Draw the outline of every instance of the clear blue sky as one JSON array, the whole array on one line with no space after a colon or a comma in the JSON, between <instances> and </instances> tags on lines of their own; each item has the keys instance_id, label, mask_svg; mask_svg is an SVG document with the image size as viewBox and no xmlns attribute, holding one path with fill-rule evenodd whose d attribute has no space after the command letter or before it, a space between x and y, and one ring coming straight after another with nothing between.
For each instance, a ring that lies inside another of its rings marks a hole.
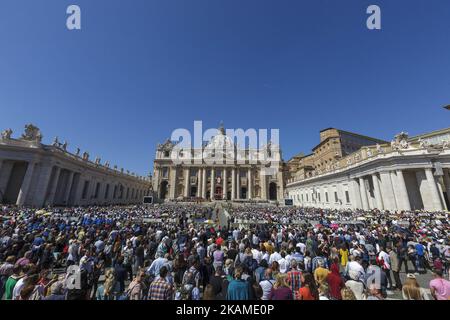
<instances>
[{"instance_id":1,"label":"clear blue sky","mask_svg":"<svg viewBox=\"0 0 450 320\"><path fill-rule=\"evenodd\" d=\"M450 126L450 112L441 108L450 102L450 0L396 0L181 0L0 0L0 129L11 127L17 136L29 121L42 128L45 142L50 143L56 135L68 140L70 150L78 147L121 167L144 175L151 170L156 144L165 140L175 128L192 128L194 120L203 120L206 127L216 127L221 119L228 128L278 128L285 159L301 151L308 152L319 141L319 130L331 126L389 140L401 130L416 134ZM369 31L366 27L366 8L371 4L379 4L382 10L382 31ZM66 30L66 7L75 3L82 8L82 31Z\"/></svg>"}]
</instances>

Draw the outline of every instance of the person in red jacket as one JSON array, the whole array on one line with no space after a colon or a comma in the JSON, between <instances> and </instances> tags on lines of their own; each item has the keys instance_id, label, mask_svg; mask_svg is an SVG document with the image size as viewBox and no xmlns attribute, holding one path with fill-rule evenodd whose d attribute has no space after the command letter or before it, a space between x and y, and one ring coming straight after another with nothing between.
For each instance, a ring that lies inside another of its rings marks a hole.
<instances>
[{"instance_id":1,"label":"person in red jacket","mask_svg":"<svg viewBox=\"0 0 450 320\"><path fill-rule=\"evenodd\" d=\"M329 273L326 279L327 282L329 286L329 290L330 298L336 300L340 300L342 299L341 294L341 289L345 287L345 283L343 282L342 278L339 273L339 267L338 265L335 261L331 266L331 273Z\"/></svg>"}]
</instances>

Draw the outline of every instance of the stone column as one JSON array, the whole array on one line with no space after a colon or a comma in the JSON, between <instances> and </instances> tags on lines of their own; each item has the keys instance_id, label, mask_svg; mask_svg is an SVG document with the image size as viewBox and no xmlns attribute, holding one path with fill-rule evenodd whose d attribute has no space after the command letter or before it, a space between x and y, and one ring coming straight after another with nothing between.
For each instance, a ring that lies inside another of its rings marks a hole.
<instances>
[{"instance_id":1,"label":"stone column","mask_svg":"<svg viewBox=\"0 0 450 320\"><path fill-rule=\"evenodd\" d=\"M189 168L185 168L184 171L184 184L185 182L184 191L184 196L185 198L189 197L190 181L189 182L190 174L190 170Z\"/></svg>"},{"instance_id":2,"label":"stone column","mask_svg":"<svg viewBox=\"0 0 450 320\"><path fill-rule=\"evenodd\" d=\"M41 207L45 205L45 200L49 186L52 171L53 167L51 164L44 164L46 165L41 164L40 173L39 172L38 182L36 188L36 192L33 198L32 205L36 207Z\"/></svg>"},{"instance_id":3,"label":"stone column","mask_svg":"<svg viewBox=\"0 0 450 320\"><path fill-rule=\"evenodd\" d=\"M425 173L429 188L431 197L430 201L432 202L434 210L439 211L443 210L443 209L439 193L433 173L431 168L425 168Z\"/></svg>"},{"instance_id":4,"label":"stone column","mask_svg":"<svg viewBox=\"0 0 450 320\"><path fill-rule=\"evenodd\" d=\"M86 200L88 205L90 205L97 200L93 198L95 192L96 184L97 183L96 178L91 176L91 179L88 188L87 196ZM124 188L124 198L123 196L124 203L127 203L127 185L125 185Z\"/></svg>"},{"instance_id":5,"label":"stone column","mask_svg":"<svg viewBox=\"0 0 450 320\"><path fill-rule=\"evenodd\" d=\"M24 206L27 197L33 174L36 163L32 161L28 163L28 164L26 172L20 188L16 203L16 205L20 206Z\"/></svg>"},{"instance_id":6,"label":"stone column","mask_svg":"<svg viewBox=\"0 0 450 320\"><path fill-rule=\"evenodd\" d=\"M170 179L170 183L169 198L171 199L175 199L176 184L177 172L177 168L178 167L174 166L172 168L171 166Z\"/></svg>"},{"instance_id":7,"label":"stone column","mask_svg":"<svg viewBox=\"0 0 450 320\"><path fill-rule=\"evenodd\" d=\"M267 177L265 173L264 168L261 168L260 173L260 179L261 195L261 199L263 200L267 200L267 181L266 179Z\"/></svg>"},{"instance_id":8,"label":"stone column","mask_svg":"<svg viewBox=\"0 0 450 320\"><path fill-rule=\"evenodd\" d=\"M71 191L72 184L73 182L74 172L72 171L70 171L66 188L65 194L63 199L65 204L67 205Z\"/></svg>"},{"instance_id":9,"label":"stone column","mask_svg":"<svg viewBox=\"0 0 450 320\"><path fill-rule=\"evenodd\" d=\"M283 172L282 170L278 170L277 175L277 181L278 201L283 201L284 204L284 194L283 177Z\"/></svg>"},{"instance_id":10,"label":"stone column","mask_svg":"<svg viewBox=\"0 0 450 320\"><path fill-rule=\"evenodd\" d=\"M206 199L206 195L207 179L207 168L203 168L202 171L202 198L205 199Z\"/></svg>"},{"instance_id":11,"label":"stone column","mask_svg":"<svg viewBox=\"0 0 450 320\"><path fill-rule=\"evenodd\" d=\"M159 177L160 179L160 167L156 167L154 171L154 177L152 179L153 190L157 190L159 191L160 184ZM158 195L159 193L158 191Z\"/></svg>"},{"instance_id":12,"label":"stone column","mask_svg":"<svg viewBox=\"0 0 450 320\"><path fill-rule=\"evenodd\" d=\"M202 169L200 168L198 168L197 177L197 191L196 195L199 199L201 196L201 192L202 176Z\"/></svg>"},{"instance_id":13,"label":"stone column","mask_svg":"<svg viewBox=\"0 0 450 320\"><path fill-rule=\"evenodd\" d=\"M441 199L441 201L443 208L444 211L448 211L448 209L445 201L444 192L445 185L443 189L443 187L440 182L441 181L436 181L437 186L438 188L438 192Z\"/></svg>"},{"instance_id":14,"label":"stone column","mask_svg":"<svg viewBox=\"0 0 450 320\"><path fill-rule=\"evenodd\" d=\"M227 198L227 168L224 168L223 171L223 197L222 195L223 200L226 200Z\"/></svg>"},{"instance_id":15,"label":"stone column","mask_svg":"<svg viewBox=\"0 0 450 320\"><path fill-rule=\"evenodd\" d=\"M391 211L396 210L396 203L394 193L394 191L391 180L390 173L389 171L383 171L385 172L380 172L381 188L381 193L383 201L384 210L388 210Z\"/></svg>"},{"instance_id":16,"label":"stone column","mask_svg":"<svg viewBox=\"0 0 450 320\"><path fill-rule=\"evenodd\" d=\"M252 190L253 192L252 183L252 168L248 168L248 172L247 176L248 190L247 188L248 197L247 197L250 201L252 198Z\"/></svg>"},{"instance_id":17,"label":"stone column","mask_svg":"<svg viewBox=\"0 0 450 320\"><path fill-rule=\"evenodd\" d=\"M213 200L214 200L215 196L215 170L212 166L211 171L211 178L210 195L210 199Z\"/></svg>"},{"instance_id":18,"label":"stone column","mask_svg":"<svg viewBox=\"0 0 450 320\"><path fill-rule=\"evenodd\" d=\"M5 195L6 190L12 171L14 163L15 162L9 161L7 162L5 161L2 166L2 171L0 171L0 202L2 199L1 197Z\"/></svg>"},{"instance_id":19,"label":"stone column","mask_svg":"<svg viewBox=\"0 0 450 320\"><path fill-rule=\"evenodd\" d=\"M362 202L363 210L368 210L369 208L367 193L366 187L365 185L365 181L363 177L359 177L359 185Z\"/></svg>"},{"instance_id":20,"label":"stone column","mask_svg":"<svg viewBox=\"0 0 450 320\"><path fill-rule=\"evenodd\" d=\"M444 177L444 181L445 187L444 185L447 194L447 198L450 202L450 169L446 169L448 170L444 170L444 174L443 179Z\"/></svg>"},{"instance_id":21,"label":"stone column","mask_svg":"<svg viewBox=\"0 0 450 320\"><path fill-rule=\"evenodd\" d=\"M80 204L82 200L82 195L86 178L87 177L82 174L80 174L78 178L77 186L75 190L74 201L73 205L80 205ZM120 190L119 184L116 184L117 190L116 194L116 198L114 199L114 203L118 203L119 202Z\"/></svg>"},{"instance_id":22,"label":"stone column","mask_svg":"<svg viewBox=\"0 0 450 320\"><path fill-rule=\"evenodd\" d=\"M236 172L236 180L237 178L236 185L236 199L240 199L241 186L240 185L240 170L239 168Z\"/></svg>"},{"instance_id":23,"label":"stone column","mask_svg":"<svg viewBox=\"0 0 450 320\"><path fill-rule=\"evenodd\" d=\"M372 175L372 180L374 188L374 191L377 209L382 210L384 209L382 196L377 174L375 173L373 174Z\"/></svg>"},{"instance_id":24,"label":"stone column","mask_svg":"<svg viewBox=\"0 0 450 320\"><path fill-rule=\"evenodd\" d=\"M60 167L56 167L55 172L55 174L51 183L50 191L48 197L46 201L46 205L53 205L54 200L59 179L60 175L61 169Z\"/></svg>"},{"instance_id":25,"label":"stone column","mask_svg":"<svg viewBox=\"0 0 450 320\"><path fill-rule=\"evenodd\" d=\"M411 209L410 203L407 190L402 170L397 170L396 172L397 178L398 192L397 192L399 200L399 209L401 210L410 211Z\"/></svg>"},{"instance_id":26,"label":"stone column","mask_svg":"<svg viewBox=\"0 0 450 320\"><path fill-rule=\"evenodd\" d=\"M390 171L390 176L393 189L394 193L393 193L395 200L395 206L396 210L400 209L401 205L400 196L398 193L399 186L398 185L396 171Z\"/></svg>"},{"instance_id":27,"label":"stone column","mask_svg":"<svg viewBox=\"0 0 450 320\"><path fill-rule=\"evenodd\" d=\"M358 183L355 179L351 179L350 182L349 187L350 197L351 207L354 209L361 209L362 205L361 204L361 197L359 194L359 187ZM305 200L306 202L306 197Z\"/></svg>"},{"instance_id":28,"label":"stone column","mask_svg":"<svg viewBox=\"0 0 450 320\"><path fill-rule=\"evenodd\" d=\"M340 208L344 207L345 203L345 193L344 191L341 183L338 183L337 186L337 190L336 190L338 197L338 202L334 205L338 208Z\"/></svg>"},{"instance_id":29,"label":"stone column","mask_svg":"<svg viewBox=\"0 0 450 320\"><path fill-rule=\"evenodd\" d=\"M232 168L232 174L231 191L231 200L235 200L236 196L236 172L235 168Z\"/></svg>"}]
</instances>

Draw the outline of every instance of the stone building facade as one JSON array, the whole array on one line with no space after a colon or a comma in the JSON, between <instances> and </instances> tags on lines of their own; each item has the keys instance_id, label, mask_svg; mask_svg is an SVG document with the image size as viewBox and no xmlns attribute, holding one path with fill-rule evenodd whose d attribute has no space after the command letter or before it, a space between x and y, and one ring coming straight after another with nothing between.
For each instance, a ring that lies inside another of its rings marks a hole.
<instances>
[{"instance_id":1,"label":"stone building facade","mask_svg":"<svg viewBox=\"0 0 450 320\"><path fill-rule=\"evenodd\" d=\"M49 206L102 205L140 203L145 195L151 194L152 187L150 178L139 177L116 167L111 168L108 162L102 164L99 158L91 161L87 152L80 154L79 148L75 154L71 153L67 150L67 142L60 143L56 137L52 145L46 145L42 143L42 136L39 129L32 125L26 125L24 134L18 139L12 138L12 130L8 129L3 131L0 140L0 203L38 207Z\"/></svg>"},{"instance_id":2,"label":"stone building facade","mask_svg":"<svg viewBox=\"0 0 450 320\"><path fill-rule=\"evenodd\" d=\"M362 135L355 133L334 128L328 128L320 131L320 142L312 149L312 153L305 156L302 152L289 160L286 164L288 168L288 172L286 175L286 179L304 179L308 177L311 177L314 171L320 172L326 170L335 162L365 146L374 145L378 143L388 143L382 140Z\"/></svg>"},{"instance_id":3,"label":"stone building facade","mask_svg":"<svg viewBox=\"0 0 450 320\"><path fill-rule=\"evenodd\" d=\"M410 138L406 133L399 133L391 143L379 144L364 147L332 162L327 167L320 169L316 168L306 177L294 177L289 179L286 186L288 197L292 199L295 205L327 208L334 209L375 209L395 211L400 210L420 210L437 211L448 210L450 206L450 128Z\"/></svg>"},{"instance_id":4,"label":"stone building facade","mask_svg":"<svg viewBox=\"0 0 450 320\"><path fill-rule=\"evenodd\" d=\"M258 149L244 148L238 147L226 133L224 128L220 127L210 141L198 148L190 147L181 150L177 148L177 143L168 140L163 144L158 145L154 162L153 187L159 199L164 200L185 199L194 198L206 200L257 201L265 202L270 201L281 201L284 195L283 164L280 147L270 143ZM265 160L270 157L270 161L260 161L262 152Z\"/></svg>"}]
</instances>

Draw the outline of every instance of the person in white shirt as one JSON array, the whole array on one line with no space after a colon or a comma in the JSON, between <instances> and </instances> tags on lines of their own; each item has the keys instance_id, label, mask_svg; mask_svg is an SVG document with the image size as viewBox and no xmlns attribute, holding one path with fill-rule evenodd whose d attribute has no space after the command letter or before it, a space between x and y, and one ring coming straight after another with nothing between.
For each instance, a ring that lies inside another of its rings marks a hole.
<instances>
[{"instance_id":1,"label":"person in white shirt","mask_svg":"<svg viewBox=\"0 0 450 320\"><path fill-rule=\"evenodd\" d=\"M26 281L27 276L25 276L18 280L15 286L14 287L12 295L12 300L20 300L20 293L25 284L25 279Z\"/></svg>"},{"instance_id":2,"label":"person in white shirt","mask_svg":"<svg viewBox=\"0 0 450 320\"><path fill-rule=\"evenodd\" d=\"M263 292L262 298L260 299L265 300L269 300L269 297L274 284L275 284L275 280L273 279L272 278L272 270L269 268L265 270L264 280L260 281L259 285L260 285Z\"/></svg>"},{"instance_id":3,"label":"person in white shirt","mask_svg":"<svg viewBox=\"0 0 450 320\"><path fill-rule=\"evenodd\" d=\"M255 234L253 234L252 238L252 242L254 246L257 246L259 243L259 237Z\"/></svg>"},{"instance_id":4,"label":"person in white shirt","mask_svg":"<svg viewBox=\"0 0 450 320\"><path fill-rule=\"evenodd\" d=\"M279 265L279 269L281 273L287 273L289 266L289 264L287 260L285 258L286 254L283 250L283 252L281 252L281 259L280 259L277 261Z\"/></svg>"},{"instance_id":5,"label":"person in white shirt","mask_svg":"<svg viewBox=\"0 0 450 320\"><path fill-rule=\"evenodd\" d=\"M350 262L347 265L347 273L350 277L351 272L355 272L359 275L357 280L363 279L365 275L365 271L360 262L360 257L358 256L356 257L352 257Z\"/></svg>"},{"instance_id":6,"label":"person in white shirt","mask_svg":"<svg viewBox=\"0 0 450 320\"><path fill-rule=\"evenodd\" d=\"M259 250L255 248L256 249L252 249L253 258L257 261L258 264L258 266L261 261L263 256L261 252L260 250L259 252Z\"/></svg>"},{"instance_id":7,"label":"person in white shirt","mask_svg":"<svg viewBox=\"0 0 450 320\"><path fill-rule=\"evenodd\" d=\"M306 247L307 246L303 243L298 242L296 246L300 248L300 253L301 251L302 255L305 255Z\"/></svg>"},{"instance_id":8,"label":"person in white shirt","mask_svg":"<svg viewBox=\"0 0 450 320\"><path fill-rule=\"evenodd\" d=\"M364 300L364 286L363 282L359 280L359 276L360 276L359 272L353 270L349 272L349 274L350 280L346 281L345 286L351 290L355 296L357 300Z\"/></svg>"},{"instance_id":9,"label":"person in white shirt","mask_svg":"<svg viewBox=\"0 0 450 320\"><path fill-rule=\"evenodd\" d=\"M276 251L270 255L269 261L269 265L270 265L275 261L277 261L281 259L282 258L280 254Z\"/></svg>"},{"instance_id":10,"label":"person in white shirt","mask_svg":"<svg viewBox=\"0 0 450 320\"><path fill-rule=\"evenodd\" d=\"M384 263L383 267L382 268L385 272L388 283L388 288L386 289L391 289L392 287L392 280L390 274L391 266L390 257L388 253L386 252L385 248L382 248L378 255L378 259L380 260L383 259Z\"/></svg>"}]
</instances>

